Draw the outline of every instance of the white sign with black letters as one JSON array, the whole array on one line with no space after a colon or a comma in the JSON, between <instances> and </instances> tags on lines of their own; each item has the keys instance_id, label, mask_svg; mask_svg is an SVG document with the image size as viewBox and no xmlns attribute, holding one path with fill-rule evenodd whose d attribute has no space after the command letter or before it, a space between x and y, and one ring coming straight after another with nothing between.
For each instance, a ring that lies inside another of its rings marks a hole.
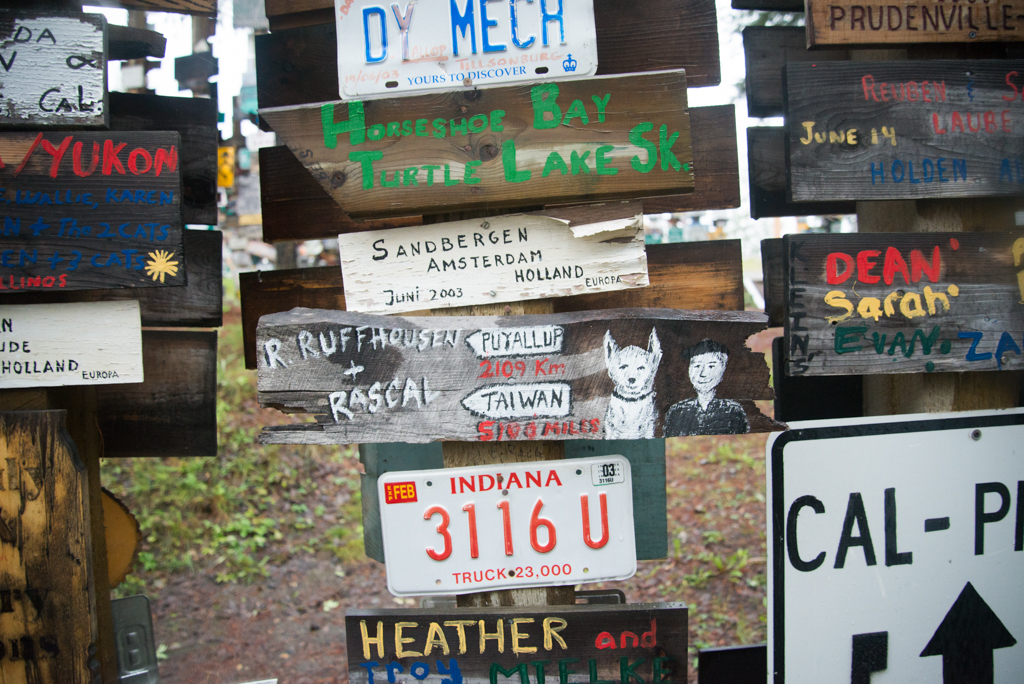
<instances>
[{"instance_id":1,"label":"white sign with black letters","mask_svg":"<svg viewBox=\"0 0 1024 684\"><path fill-rule=\"evenodd\" d=\"M649 285L641 203L633 202L582 208L575 213L587 212L585 220L569 220L550 215L519 214L438 224L338 235L347 310L368 313L390 313L564 296L645 286Z\"/></svg>"},{"instance_id":2,"label":"white sign with black letters","mask_svg":"<svg viewBox=\"0 0 1024 684\"><path fill-rule=\"evenodd\" d=\"M105 31L107 21L101 14L63 14L47 15L36 12L0 11L0 125L105 127L107 123L107 55Z\"/></svg>"},{"instance_id":3,"label":"white sign with black letters","mask_svg":"<svg viewBox=\"0 0 1024 684\"><path fill-rule=\"evenodd\" d=\"M1020 609L1024 588L1024 409L1002 411L894 416L791 424L789 432L773 434L767 443L769 516L769 670L776 684L787 682L899 684L938 682L1000 684L1018 683L1024 668L1024 612Z\"/></svg>"},{"instance_id":4,"label":"white sign with black letters","mask_svg":"<svg viewBox=\"0 0 1024 684\"><path fill-rule=\"evenodd\" d=\"M14 388L137 383L143 381L143 369L140 310L138 301L129 301L57 304L0 305L0 389Z\"/></svg>"}]
</instances>

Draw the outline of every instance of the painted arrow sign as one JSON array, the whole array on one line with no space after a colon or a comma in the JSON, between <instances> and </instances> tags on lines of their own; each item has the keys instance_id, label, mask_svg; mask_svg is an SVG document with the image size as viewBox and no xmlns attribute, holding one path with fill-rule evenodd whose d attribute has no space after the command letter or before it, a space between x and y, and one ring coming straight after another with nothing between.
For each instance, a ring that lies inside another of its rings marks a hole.
<instances>
[{"instance_id":1,"label":"painted arrow sign","mask_svg":"<svg viewBox=\"0 0 1024 684\"><path fill-rule=\"evenodd\" d=\"M746 339L766 327L765 316L751 312L688 312L664 309L621 309L565 314L506 317L443 317L407 318L307 309L262 316L257 332L259 356L259 399L262 405L316 414L318 422L266 428L260 439L268 443L427 442L442 439L471 441L597 439L633 439L700 434L725 434L767 430L780 426L760 413L752 401L771 397L765 358L746 347Z\"/></svg>"},{"instance_id":2,"label":"painted arrow sign","mask_svg":"<svg viewBox=\"0 0 1024 684\"><path fill-rule=\"evenodd\" d=\"M435 213L473 207L507 207L689 193L694 187L685 72L678 70L397 98L260 109L260 113L284 143L344 210L354 217Z\"/></svg>"}]
</instances>

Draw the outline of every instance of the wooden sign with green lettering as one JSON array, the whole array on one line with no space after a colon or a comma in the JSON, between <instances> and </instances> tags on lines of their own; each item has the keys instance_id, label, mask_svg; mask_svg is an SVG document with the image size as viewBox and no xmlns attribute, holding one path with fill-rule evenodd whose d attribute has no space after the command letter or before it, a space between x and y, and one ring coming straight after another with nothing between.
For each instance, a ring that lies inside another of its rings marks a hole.
<instances>
[{"instance_id":1,"label":"wooden sign with green lettering","mask_svg":"<svg viewBox=\"0 0 1024 684\"><path fill-rule=\"evenodd\" d=\"M669 309L620 309L560 314L493 317L398 317L312 309L297 309L261 317L257 331L259 400L261 405L314 414L319 422L267 427L259 438L264 443L347 444L369 442L390 442L629 439L768 431L782 427L761 414L753 401L772 398L764 356L746 345L749 337L765 329L766 317L762 313L734 311L680 311Z\"/></svg>"},{"instance_id":2,"label":"wooden sign with green lettering","mask_svg":"<svg viewBox=\"0 0 1024 684\"><path fill-rule=\"evenodd\" d=\"M585 605L460 609L441 612L403 609L383 610L350 610L345 614L349 682L360 684L389 681L399 674L402 680L425 680L429 682L490 682L494 684L577 682L589 681L596 684L647 682L654 684L684 684L687 680L687 607L679 602L625 605ZM481 568L479 575L495 572L490 568Z\"/></svg>"},{"instance_id":3,"label":"wooden sign with green lettering","mask_svg":"<svg viewBox=\"0 0 1024 684\"><path fill-rule=\"evenodd\" d=\"M849 375L990 370L1020 370L1024 362L1024 237L1006 233L902 233L898 234L792 235L784 237L785 366L787 375Z\"/></svg>"},{"instance_id":4,"label":"wooden sign with green lettering","mask_svg":"<svg viewBox=\"0 0 1024 684\"><path fill-rule=\"evenodd\" d=\"M913 60L892 62L787 63L785 67L787 154L790 202L1006 196L1024 194L1024 60Z\"/></svg>"},{"instance_id":5,"label":"wooden sign with green lettering","mask_svg":"<svg viewBox=\"0 0 1024 684\"><path fill-rule=\"evenodd\" d=\"M1024 0L1002 0L990 3L948 2L941 0L899 0L882 4L870 4L853 0L807 0L806 33L808 46L935 43L1018 42L1024 39Z\"/></svg>"},{"instance_id":6,"label":"wooden sign with green lettering","mask_svg":"<svg viewBox=\"0 0 1024 684\"><path fill-rule=\"evenodd\" d=\"M433 213L477 207L509 207L687 193L693 191L694 183L685 73L680 70L379 100L327 103L259 110L284 143L344 210L354 217Z\"/></svg>"}]
</instances>

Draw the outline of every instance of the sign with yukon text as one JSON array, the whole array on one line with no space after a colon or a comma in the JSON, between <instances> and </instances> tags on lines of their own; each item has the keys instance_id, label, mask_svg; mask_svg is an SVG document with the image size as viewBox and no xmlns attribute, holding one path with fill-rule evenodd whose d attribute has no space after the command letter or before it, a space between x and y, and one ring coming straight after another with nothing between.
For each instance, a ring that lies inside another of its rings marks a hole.
<instances>
[{"instance_id":1,"label":"sign with yukon text","mask_svg":"<svg viewBox=\"0 0 1024 684\"><path fill-rule=\"evenodd\" d=\"M342 234L338 236L347 310L371 313L387 313L581 294L649 285L644 237L642 206L639 202L619 202L532 214L522 214L395 229Z\"/></svg>"},{"instance_id":2,"label":"sign with yukon text","mask_svg":"<svg viewBox=\"0 0 1024 684\"><path fill-rule=\"evenodd\" d=\"M108 121L107 106L107 77L106 20L101 14L70 14L48 15L31 12L0 10L0 125L106 127Z\"/></svg>"},{"instance_id":3,"label":"sign with yukon text","mask_svg":"<svg viewBox=\"0 0 1024 684\"><path fill-rule=\"evenodd\" d=\"M96 640L87 475L67 432L65 411L19 411L0 414L0 445L4 458L0 463L0 602L0 681L83 684L94 681L89 665L91 645Z\"/></svg>"},{"instance_id":4,"label":"sign with yukon text","mask_svg":"<svg viewBox=\"0 0 1024 684\"><path fill-rule=\"evenodd\" d=\"M627 579L636 573L631 466L624 456L604 456L595 458L387 473L377 480L388 589L398 596L457 593L536 586L556 586Z\"/></svg>"},{"instance_id":5,"label":"sign with yukon text","mask_svg":"<svg viewBox=\"0 0 1024 684\"><path fill-rule=\"evenodd\" d=\"M354 217L430 213L474 207L501 207L618 199L692 192L694 186L685 72L679 70L397 98L263 109L259 111L280 139L345 211Z\"/></svg>"},{"instance_id":6,"label":"sign with yukon text","mask_svg":"<svg viewBox=\"0 0 1024 684\"><path fill-rule=\"evenodd\" d=\"M37 387L136 383L143 382L143 367L140 311L138 300L82 303L0 305L0 388Z\"/></svg>"},{"instance_id":7,"label":"sign with yukon text","mask_svg":"<svg viewBox=\"0 0 1024 684\"><path fill-rule=\"evenodd\" d=\"M641 681L662 684L685 684L687 680L687 608L682 602L626 605L588 605L484 608L463 608L446 612L403 609L385 610L351 610L346 613L346 644L349 661L348 680L354 684L380 683L406 673L417 680L509 684L582 681L601 682Z\"/></svg>"},{"instance_id":8,"label":"sign with yukon text","mask_svg":"<svg viewBox=\"0 0 1024 684\"><path fill-rule=\"evenodd\" d=\"M449 90L471 86L504 85L515 82L594 75L597 68L596 28L592 0L509 2L507 6L472 0L414 0L383 5L365 0L334 0L337 29L339 89L343 99Z\"/></svg>"},{"instance_id":9,"label":"sign with yukon text","mask_svg":"<svg viewBox=\"0 0 1024 684\"><path fill-rule=\"evenodd\" d=\"M861 374L993 370L1016 370L1024 367L1024 237L1001 233L889 233L837 235L790 235L784 237L786 375Z\"/></svg>"},{"instance_id":10,"label":"sign with yukon text","mask_svg":"<svg viewBox=\"0 0 1024 684\"><path fill-rule=\"evenodd\" d=\"M0 136L0 294L7 292L33 290L105 289L127 287L179 286L186 285L181 212L181 184L178 157L180 144L177 132L65 132L55 133L5 133Z\"/></svg>"},{"instance_id":11,"label":"sign with yukon text","mask_svg":"<svg viewBox=\"0 0 1024 684\"><path fill-rule=\"evenodd\" d=\"M1024 192L1024 61L988 60L924 60L920 61L789 63L785 67L788 186L791 201L900 199L1018 195Z\"/></svg>"},{"instance_id":12,"label":"sign with yukon text","mask_svg":"<svg viewBox=\"0 0 1024 684\"><path fill-rule=\"evenodd\" d=\"M851 45L931 43L1018 42L1024 39L1024 0L1005 0L995 3L977 5L973 3L946 2L942 0L899 0L885 4L868 4L851 0L810 0L807 4L807 41L809 46L822 45Z\"/></svg>"},{"instance_id":13,"label":"sign with yukon text","mask_svg":"<svg viewBox=\"0 0 1024 684\"><path fill-rule=\"evenodd\" d=\"M1024 411L1018 410L909 415L795 423L788 432L772 435L767 442L769 571L768 640L769 672L776 684L811 682L829 684L865 682L1009 684L1019 682L1024 668L1024 615L1018 608L1024 584Z\"/></svg>"},{"instance_id":14,"label":"sign with yukon text","mask_svg":"<svg viewBox=\"0 0 1024 684\"><path fill-rule=\"evenodd\" d=\"M753 401L772 397L764 357L745 346L748 337L766 328L765 315L752 312L688 312L665 309L624 309L550 315L406 318L309 309L262 316L257 331L259 401L263 405L316 414L318 422L266 428L260 438L265 443L431 442L436 440L491 441L590 439L635 439L702 434L728 434L769 430L778 425L760 413Z\"/></svg>"}]
</instances>

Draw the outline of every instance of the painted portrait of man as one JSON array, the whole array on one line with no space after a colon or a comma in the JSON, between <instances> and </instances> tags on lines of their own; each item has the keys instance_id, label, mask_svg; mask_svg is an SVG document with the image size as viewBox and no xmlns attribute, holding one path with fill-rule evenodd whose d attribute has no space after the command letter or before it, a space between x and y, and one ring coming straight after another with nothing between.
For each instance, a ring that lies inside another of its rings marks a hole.
<instances>
[{"instance_id":1,"label":"painted portrait of man","mask_svg":"<svg viewBox=\"0 0 1024 684\"><path fill-rule=\"evenodd\" d=\"M690 357L688 375L697 396L675 403L666 414L664 428L664 437L699 435L737 434L749 432L749 425L744 408L735 400L716 398L716 391L724 376L728 361L728 350L725 346L710 339L705 339L685 352Z\"/></svg>"}]
</instances>

